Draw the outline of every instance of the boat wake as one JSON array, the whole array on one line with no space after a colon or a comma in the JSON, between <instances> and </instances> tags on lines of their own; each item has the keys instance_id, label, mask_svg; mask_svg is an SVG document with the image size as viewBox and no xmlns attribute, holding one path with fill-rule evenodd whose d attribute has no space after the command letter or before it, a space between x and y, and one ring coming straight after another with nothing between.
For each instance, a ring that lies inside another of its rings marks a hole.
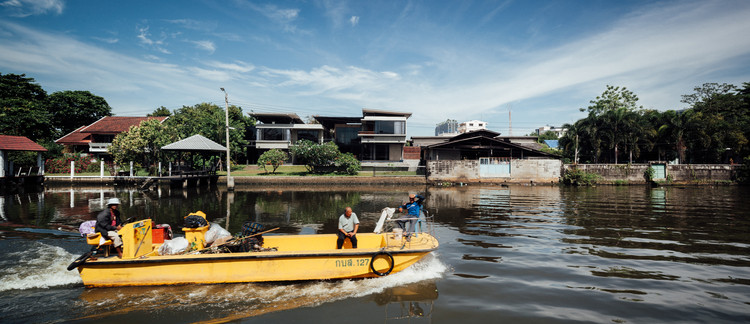
<instances>
[{"instance_id":1,"label":"boat wake","mask_svg":"<svg viewBox=\"0 0 750 324\"><path fill-rule=\"evenodd\" d=\"M4 253L0 259L0 268L4 269L0 277L0 291L33 289L82 284L78 271L67 271L67 266L78 257L70 253L61 247L49 245L39 242L33 242L22 251Z\"/></svg>"}]
</instances>

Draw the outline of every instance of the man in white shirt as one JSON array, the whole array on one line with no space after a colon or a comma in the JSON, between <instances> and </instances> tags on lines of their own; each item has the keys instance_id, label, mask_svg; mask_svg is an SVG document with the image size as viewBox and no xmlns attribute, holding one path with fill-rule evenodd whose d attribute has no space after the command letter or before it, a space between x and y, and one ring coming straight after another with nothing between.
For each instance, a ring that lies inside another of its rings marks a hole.
<instances>
[{"instance_id":1,"label":"man in white shirt","mask_svg":"<svg viewBox=\"0 0 750 324\"><path fill-rule=\"evenodd\" d=\"M357 249L357 240L356 235L359 225L359 221L357 215L352 211L351 207L346 207L345 213L341 215L339 219L338 230L337 249L341 249L344 243L345 239L349 238L351 242L353 248Z\"/></svg>"}]
</instances>

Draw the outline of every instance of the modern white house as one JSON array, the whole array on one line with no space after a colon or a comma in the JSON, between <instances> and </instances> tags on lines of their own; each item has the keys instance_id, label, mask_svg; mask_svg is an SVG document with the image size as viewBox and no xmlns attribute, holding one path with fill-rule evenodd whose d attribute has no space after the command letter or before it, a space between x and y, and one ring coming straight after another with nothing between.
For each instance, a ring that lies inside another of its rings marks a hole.
<instances>
[{"instance_id":1,"label":"modern white house","mask_svg":"<svg viewBox=\"0 0 750 324\"><path fill-rule=\"evenodd\" d=\"M250 113L249 115L255 118L257 121L256 125L255 148L258 152L258 156L265 151L273 149L287 150L298 141L304 139L319 143L323 143L323 125L319 124L307 124L297 115L293 113Z\"/></svg>"},{"instance_id":2,"label":"modern white house","mask_svg":"<svg viewBox=\"0 0 750 324\"><path fill-rule=\"evenodd\" d=\"M412 113L369 109L362 109L362 117L345 117L313 116L323 125L325 130L326 140L334 141L339 147L342 152L349 152L355 155L360 161L403 161L403 150L406 143L406 122Z\"/></svg>"}]
</instances>

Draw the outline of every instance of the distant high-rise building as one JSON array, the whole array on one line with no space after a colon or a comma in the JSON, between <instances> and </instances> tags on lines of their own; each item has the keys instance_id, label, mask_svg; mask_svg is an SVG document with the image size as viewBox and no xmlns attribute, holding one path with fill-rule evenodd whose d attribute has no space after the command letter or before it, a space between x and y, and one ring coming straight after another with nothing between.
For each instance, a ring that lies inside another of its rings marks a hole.
<instances>
[{"instance_id":1,"label":"distant high-rise building","mask_svg":"<svg viewBox=\"0 0 750 324\"><path fill-rule=\"evenodd\" d=\"M445 121L437 124L435 128L435 136L454 136L459 134L458 129L458 122L455 120L449 119Z\"/></svg>"}]
</instances>

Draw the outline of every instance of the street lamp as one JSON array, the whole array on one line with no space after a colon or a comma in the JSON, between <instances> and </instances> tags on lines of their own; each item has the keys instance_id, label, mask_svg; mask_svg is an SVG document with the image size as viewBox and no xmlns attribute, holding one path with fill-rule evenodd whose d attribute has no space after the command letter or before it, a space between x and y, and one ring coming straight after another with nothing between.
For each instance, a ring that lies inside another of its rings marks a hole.
<instances>
[{"instance_id":1,"label":"street lamp","mask_svg":"<svg viewBox=\"0 0 750 324\"><path fill-rule=\"evenodd\" d=\"M234 190L234 182L231 176L230 153L229 128L230 129L229 125L228 112L228 94L222 86L221 90L225 95L225 112L226 134L226 153L227 175L227 186L228 190Z\"/></svg>"}]
</instances>

